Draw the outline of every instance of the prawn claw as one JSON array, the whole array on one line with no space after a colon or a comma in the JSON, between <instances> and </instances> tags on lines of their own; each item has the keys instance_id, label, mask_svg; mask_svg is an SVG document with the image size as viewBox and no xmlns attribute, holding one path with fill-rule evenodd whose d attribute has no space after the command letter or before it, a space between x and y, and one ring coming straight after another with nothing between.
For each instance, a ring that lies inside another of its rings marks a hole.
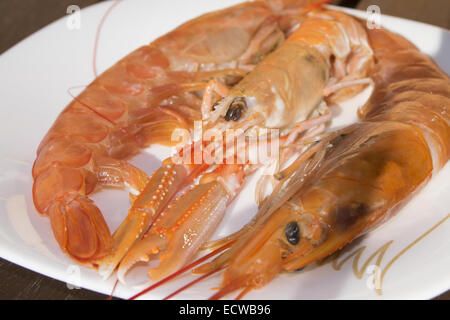
<instances>
[{"instance_id":1,"label":"prawn claw","mask_svg":"<svg viewBox=\"0 0 450 320\"><path fill-rule=\"evenodd\" d=\"M137 240L141 239L152 223L153 219L157 218L158 214L164 209L186 181L189 172L189 168L183 165L173 164L169 158L152 176L144 189L136 198L128 213L127 217L118 228L113 235L114 243L112 254L104 259L100 265L99 272L102 277L106 279L110 276L130 248Z\"/></svg>"},{"instance_id":2,"label":"prawn claw","mask_svg":"<svg viewBox=\"0 0 450 320\"><path fill-rule=\"evenodd\" d=\"M167 206L148 231L129 251L121 261L118 270L119 280L124 282L126 273L139 261L149 262L154 257L160 259L160 264L156 267L150 269L148 273L152 280L158 280L174 272L182 267L194 257L203 245L212 234L224 216L228 204L233 197L236 186L239 187L244 178L241 165L221 165L213 171L202 175L199 183L189 188Z\"/></svg>"}]
</instances>

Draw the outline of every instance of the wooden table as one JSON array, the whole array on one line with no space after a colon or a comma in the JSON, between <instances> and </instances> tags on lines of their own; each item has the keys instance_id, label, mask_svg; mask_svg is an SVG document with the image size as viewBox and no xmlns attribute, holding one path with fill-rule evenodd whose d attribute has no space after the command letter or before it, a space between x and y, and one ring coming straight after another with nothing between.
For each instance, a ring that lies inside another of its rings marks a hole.
<instances>
[{"instance_id":1,"label":"wooden table","mask_svg":"<svg viewBox=\"0 0 450 320\"><path fill-rule=\"evenodd\" d=\"M82 8L103 0L9 0L0 2L0 10L2 14L0 18L0 54L27 36L66 14L66 8L74 3ZM69 289L66 284L20 267L0 258L0 299L105 299L107 296L83 289ZM403 17L436 25L450 29L450 1L446 0L359 0L344 0L338 1L340 5L366 10L369 5L378 5L383 13ZM450 290L436 298L450 300Z\"/></svg>"}]
</instances>

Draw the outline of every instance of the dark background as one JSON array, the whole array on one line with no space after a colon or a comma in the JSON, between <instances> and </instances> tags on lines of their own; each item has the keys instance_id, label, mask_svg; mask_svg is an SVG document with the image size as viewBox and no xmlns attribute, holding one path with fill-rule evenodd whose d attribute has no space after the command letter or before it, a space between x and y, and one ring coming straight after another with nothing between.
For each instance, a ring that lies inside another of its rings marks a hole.
<instances>
[{"instance_id":1,"label":"dark background","mask_svg":"<svg viewBox=\"0 0 450 320\"><path fill-rule=\"evenodd\" d=\"M0 54L31 34L52 22L66 15L66 10L69 5L77 5L82 8L103 1L101 0L0 0ZM106 299L106 296L83 289L69 290L65 283L46 277L13 264L0 258L0 299ZM393 15L427 23L450 29L450 0L336 0L332 3L348 7L366 10L368 6L374 4L380 7L383 14ZM436 299L450 300L450 290Z\"/></svg>"}]
</instances>

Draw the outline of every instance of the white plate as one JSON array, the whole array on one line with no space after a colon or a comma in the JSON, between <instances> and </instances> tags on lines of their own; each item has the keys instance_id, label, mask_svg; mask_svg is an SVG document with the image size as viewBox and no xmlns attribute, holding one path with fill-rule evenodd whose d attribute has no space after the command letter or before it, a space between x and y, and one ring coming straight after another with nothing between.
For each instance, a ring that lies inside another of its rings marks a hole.
<instances>
[{"instance_id":1,"label":"white plate","mask_svg":"<svg viewBox=\"0 0 450 320\"><path fill-rule=\"evenodd\" d=\"M1 101L0 136L0 256L19 265L56 279L106 294L110 293L115 280L102 281L93 270L78 267L60 251L52 235L48 219L38 215L33 205L31 195L32 178L30 172L38 144L59 113L71 100L66 89L76 85L88 84L94 78L92 61L93 47L97 26L112 2L106 2L81 10L81 29L69 30L66 17L51 24L0 56L0 93ZM450 288L450 219L446 220L391 264L393 258L412 242L450 214L450 166L447 165L396 217L355 244L353 248L367 247L361 257L360 265L374 252L387 242L392 241L381 262L382 270L390 266L384 276L382 295L378 295L370 286L373 275L363 272L359 280L353 273L351 260L346 262L340 271L335 271L330 263L317 267L309 268L300 273L282 275L261 290L251 292L245 297L251 299L429 299ZM113 9L103 25L96 62L100 73L129 52L165 33L185 21L206 12L234 4L238 0L157 1L136 0L121 2ZM443 70L449 73L450 33L429 25L386 16L382 16L382 25L403 35L412 41L424 52L434 57ZM252 180L229 212L216 236L236 229L249 219L256 209L253 201ZM128 202L126 192L109 191L94 195L111 228L115 229L127 212ZM176 298L201 299L210 296L219 281L219 277L213 277L181 294ZM163 158L168 150L152 147L150 154L139 155L133 162L149 173L160 164L155 158ZM145 298L161 298L193 277L189 275L146 295ZM134 288L119 285L114 294L126 299L138 291ZM347 123L355 118L355 110L348 109L335 123ZM364 16L362 12L355 13Z\"/></svg>"}]
</instances>

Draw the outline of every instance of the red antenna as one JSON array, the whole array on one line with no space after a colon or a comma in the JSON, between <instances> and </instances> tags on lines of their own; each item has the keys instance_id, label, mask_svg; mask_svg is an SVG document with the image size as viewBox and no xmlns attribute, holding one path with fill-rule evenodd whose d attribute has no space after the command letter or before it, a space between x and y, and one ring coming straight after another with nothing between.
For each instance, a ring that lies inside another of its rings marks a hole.
<instances>
[{"instance_id":1,"label":"red antenna","mask_svg":"<svg viewBox=\"0 0 450 320\"><path fill-rule=\"evenodd\" d=\"M101 31L104 23L106 19L113 9L121 0L116 0L107 10L103 16L97 28L93 52L93 72L95 77L99 76L98 75L97 70L97 66L96 62L98 47L100 36Z\"/></svg>"},{"instance_id":2,"label":"red antenna","mask_svg":"<svg viewBox=\"0 0 450 320\"><path fill-rule=\"evenodd\" d=\"M187 284L169 295L164 298L163 299L163 300L167 300L171 298L177 294L185 290L198 282L199 282L213 274L223 269L225 267L220 267L220 268L213 270L207 273L192 281Z\"/></svg>"},{"instance_id":3,"label":"red antenna","mask_svg":"<svg viewBox=\"0 0 450 320\"><path fill-rule=\"evenodd\" d=\"M150 291L175 278L186 271L193 268L194 267L208 259L229 248L235 241L231 241L208 254L202 257L188 265L175 272L159 281L138 293L130 298L129 299L129 300L133 300L146 293ZM182 291L177 290L176 294ZM199 278L201 278L205 276L204 274L203 276Z\"/></svg>"}]
</instances>

